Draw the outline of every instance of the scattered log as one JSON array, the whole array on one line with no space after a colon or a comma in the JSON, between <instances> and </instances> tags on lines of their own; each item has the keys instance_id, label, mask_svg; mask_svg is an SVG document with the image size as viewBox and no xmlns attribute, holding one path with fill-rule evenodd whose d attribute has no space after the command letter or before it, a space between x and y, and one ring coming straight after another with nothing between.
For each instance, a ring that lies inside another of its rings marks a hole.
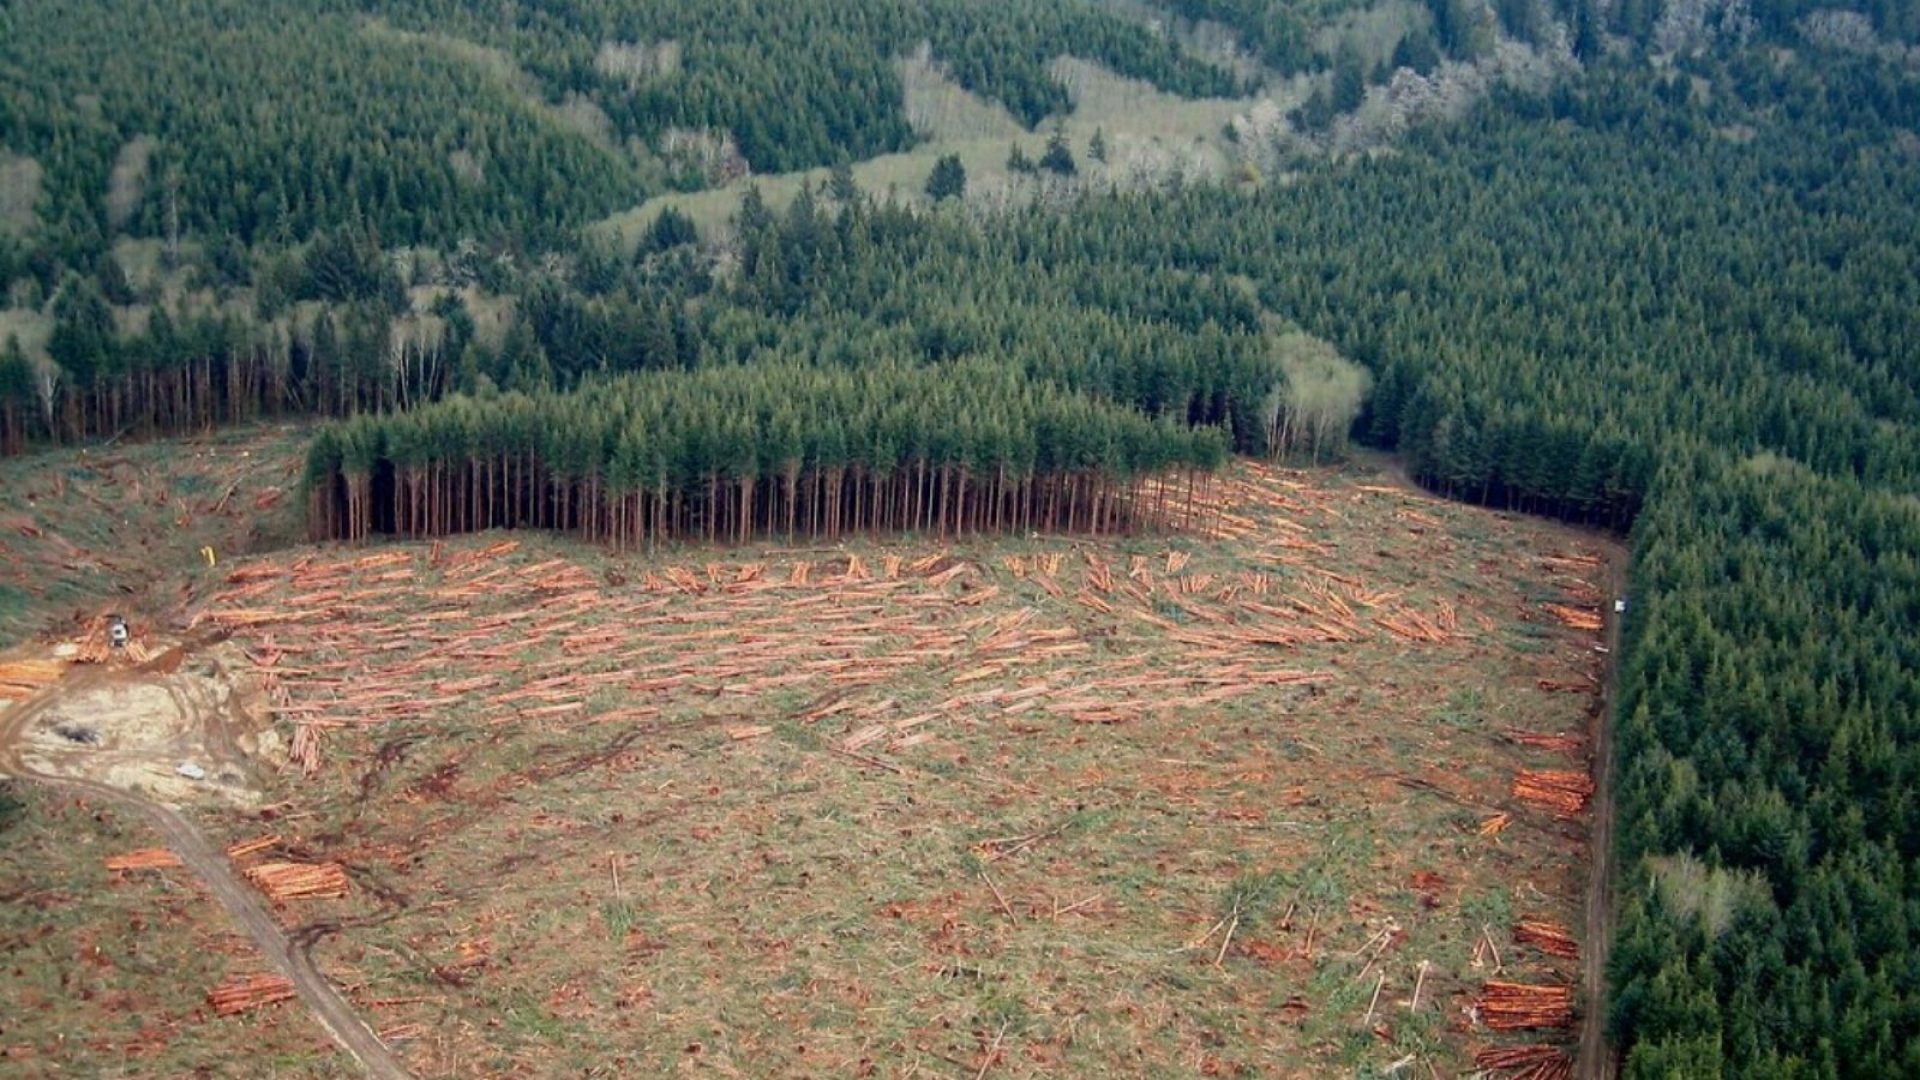
<instances>
[{"instance_id":1,"label":"scattered log","mask_svg":"<svg viewBox=\"0 0 1920 1080\"><path fill-rule=\"evenodd\" d=\"M1521 731L1516 729L1510 729L1502 733L1502 738L1516 745L1556 752L1578 758L1585 747L1586 741L1583 736L1569 734L1553 735Z\"/></svg>"},{"instance_id":2,"label":"scattered log","mask_svg":"<svg viewBox=\"0 0 1920 1080\"><path fill-rule=\"evenodd\" d=\"M110 871L120 872L143 869L159 869L177 867L182 864L174 852L164 848L151 848L132 851L122 855L109 857L105 861L105 868Z\"/></svg>"}]
</instances>

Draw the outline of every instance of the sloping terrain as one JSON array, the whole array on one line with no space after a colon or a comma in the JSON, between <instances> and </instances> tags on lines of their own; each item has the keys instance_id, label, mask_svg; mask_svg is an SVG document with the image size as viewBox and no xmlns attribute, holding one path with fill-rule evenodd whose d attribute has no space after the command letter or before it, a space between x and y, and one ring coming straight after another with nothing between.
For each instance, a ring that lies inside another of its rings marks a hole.
<instances>
[{"instance_id":1,"label":"sloping terrain","mask_svg":"<svg viewBox=\"0 0 1920 1080\"><path fill-rule=\"evenodd\" d=\"M1490 1034L1473 1017L1506 1015L1489 982L1572 988L1579 965L1514 937L1579 925L1585 837L1579 788L1599 662L1591 622L1604 554L1585 536L1426 499L1370 468L1302 473L1242 465L1219 488L1206 535L1093 541L914 542L617 556L529 534L351 551L298 548L226 565L194 588L195 632L229 629L252 656L306 775L285 775L270 810L207 819L230 842L273 835L263 859L345 868L345 897L282 900L276 911L366 1018L424 1075L549 1075L601 1066L656 1074L692 1062L759 1075L943 1072L1037 1075L1322 1073L1410 1058L1450 1072L1490 1045L1566 1041L1566 1033ZM287 1012L281 1004L222 1020L189 1004L247 963L169 985L176 1022L139 1057L146 1074ZM74 1015L49 1006L8 1038L53 1061ZM133 913L145 895L116 884L88 911ZM68 849L87 863L144 844L130 837Z\"/></svg>"},{"instance_id":2,"label":"sloping terrain","mask_svg":"<svg viewBox=\"0 0 1920 1080\"><path fill-rule=\"evenodd\" d=\"M200 550L211 547L215 562L298 533L297 500L288 496L298 480L297 448L302 432L290 427L254 427L186 439L55 452L0 459L0 648L57 626L75 631L99 613L118 612L140 629L177 611L193 581L219 573Z\"/></svg>"}]
</instances>

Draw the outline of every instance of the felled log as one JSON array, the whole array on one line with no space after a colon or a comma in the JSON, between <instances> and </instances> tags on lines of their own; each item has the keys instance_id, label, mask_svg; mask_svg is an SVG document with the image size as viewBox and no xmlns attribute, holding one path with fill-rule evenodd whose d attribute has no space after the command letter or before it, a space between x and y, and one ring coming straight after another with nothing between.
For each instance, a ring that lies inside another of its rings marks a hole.
<instances>
[{"instance_id":1,"label":"felled log","mask_svg":"<svg viewBox=\"0 0 1920 1080\"><path fill-rule=\"evenodd\" d=\"M151 848L138 850L107 858L104 865L107 870L120 872L134 870L179 867L181 863L176 853L164 848Z\"/></svg>"}]
</instances>

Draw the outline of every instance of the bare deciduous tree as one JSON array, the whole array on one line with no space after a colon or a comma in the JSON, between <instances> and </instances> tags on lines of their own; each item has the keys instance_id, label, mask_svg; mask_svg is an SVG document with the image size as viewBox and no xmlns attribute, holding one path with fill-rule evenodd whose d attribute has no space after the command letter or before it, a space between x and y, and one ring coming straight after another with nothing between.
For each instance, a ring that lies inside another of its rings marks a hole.
<instances>
[{"instance_id":1,"label":"bare deciduous tree","mask_svg":"<svg viewBox=\"0 0 1920 1080\"><path fill-rule=\"evenodd\" d=\"M1348 429L1358 414L1372 386L1371 372L1340 355L1330 343L1296 329L1270 335L1269 355L1284 375L1284 383L1275 389L1267 403L1271 449L1277 455L1308 451L1317 464L1323 453L1337 454L1344 449Z\"/></svg>"}]
</instances>

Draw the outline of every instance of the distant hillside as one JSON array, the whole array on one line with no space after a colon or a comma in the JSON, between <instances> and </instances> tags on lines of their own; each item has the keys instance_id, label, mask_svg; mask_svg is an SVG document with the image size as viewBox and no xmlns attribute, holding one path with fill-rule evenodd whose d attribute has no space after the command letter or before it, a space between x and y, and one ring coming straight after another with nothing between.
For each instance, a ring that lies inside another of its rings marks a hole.
<instances>
[{"instance_id":1,"label":"distant hillside","mask_svg":"<svg viewBox=\"0 0 1920 1080\"><path fill-rule=\"evenodd\" d=\"M580 0L532 5L503 0L16 0L0 6L0 283L31 276L40 287L10 305L39 307L69 268L89 274L117 236L281 247L345 225L370 227L383 245L451 247L463 239L553 249L576 228L670 191L700 190L751 174L786 173L900 152L919 142L900 60L924 52L954 84L1031 130L1074 108L1057 61L1069 55L1173 97L1225 99L1256 93L1278 104L1249 121L1263 139L1284 112L1311 139L1407 72L1432 81L1395 91L1393 117L1407 93L1446 96L1479 64L1467 81L1501 81L1500 49L1519 46L1552 63L1642 51L1681 58L1736 42L1808 43L1908 57L1920 33L1920 8L1893 0L1861 0L1841 10L1806 0L1038 0L985 4L962 0L838 0L832 3L774 3L767 0ZM1266 170L1292 151L1249 158ZM1352 149L1377 139L1322 139Z\"/></svg>"},{"instance_id":2,"label":"distant hillside","mask_svg":"<svg viewBox=\"0 0 1920 1080\"><path fill-rule=\"evenodd\" d=\"M532 6L496 0L161 0L23 0L0 7L0 279L26 270L53 285L52 262L82 265L117 233L152 237L230 234L245 243L300 241L323 227L364 220L388 245L447 244L462 236L508 233L532 240L640 201L659 189L701 187L742 170L783 171L901 149L913 142L894 60L926 41L959 82L1032 126L1069 103L1047 66L1059 54L1079 54L1178 94L1224 94L1235 79L1134 23L1076 0L1015 5L879 0L817 4L587 0Z\"/></svg>"}]
</instances>

